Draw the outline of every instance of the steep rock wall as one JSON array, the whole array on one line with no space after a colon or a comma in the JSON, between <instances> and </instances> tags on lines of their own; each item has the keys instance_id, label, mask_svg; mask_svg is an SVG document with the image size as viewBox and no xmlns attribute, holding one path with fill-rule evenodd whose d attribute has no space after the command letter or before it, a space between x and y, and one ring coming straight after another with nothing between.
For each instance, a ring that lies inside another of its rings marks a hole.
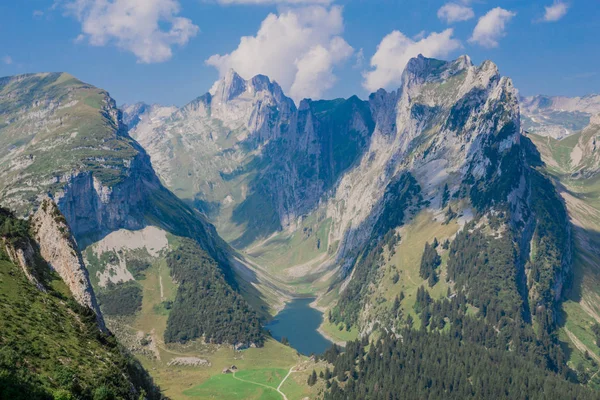
<instances>
[{"instance_id":1,"label":"steep rock wall","mask_svg":"<svg viewBox=\"0 0 600 400\"><path fill-rule=\"evenodd\" d=\"M65 219L54 202L48 198L44 198L39 208L31 218L32 227L41 255L58 274L70 289L74 298L79 304L92 310L96 315L97 321L101 330L105 331L106 329L90 280L81 255Z\"/></svg>"}]
</instances>

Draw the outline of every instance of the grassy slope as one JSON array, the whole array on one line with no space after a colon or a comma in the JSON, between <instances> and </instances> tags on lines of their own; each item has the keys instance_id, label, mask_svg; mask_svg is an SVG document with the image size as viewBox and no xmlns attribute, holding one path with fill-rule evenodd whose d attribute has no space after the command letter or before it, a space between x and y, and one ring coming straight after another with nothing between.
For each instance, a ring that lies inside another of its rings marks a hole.
<instances>
[{"instance_id":1,"label":"grassy slope","mask_svg":"<svg viewBox=\"0 0 600 400\"><path fill-rule=\"evenodd\" d=\"M569 155L579 139L579 133L559 141L534 135L529 135L542 155L547 168L562 185L561 193L566 203L573 225L575 241L573 272L574 276L563 305L562 326L559 337L568 345L569 364L573 367L582 362L592 377L591 386L600 387L600 379L597 366L594 366L593 359L600 365L600 349L595 344L595 339L590 327L596 322L600 323L600 181L597 177L584 180L576 180L569 178L573 168ZM587 359L583 356L586 350L592 356Z\"/></svg>"},{"instance_id":2,"label":"grassy slope","mask_svg":"<svg viewBox=\"0 0 600 400\"><path fill-rule=\"evenodd\" d=\"M160 348L161 360L153 359L149 357L141 356L140 359L145 367L149 369L157 383L162 383L165 394L175 400L186 398L185 395L189 395L188 390L206 385L209 389L205 394L218 392L223 399L231 393L226 381L222 381L222 370L233 365L237 366L240 374L249 374L252 378L262 382L274 368L287 371L302 360L293 349L282 345L274 340L268 340L264 347L259 349L254 348L238 352L227 346L201 345L197 343L187 346L172 346ZM167 366L168 361L178 357L198 357L211 361L211 367L199 367ZM245 390L253 391L256 385L248 383L237 382L238 386ZM207 398L196 393L199 398Z\"/></svg>"},{"instance_id":3,"label":"grassy slope","mask_svg":"<svg viewBox=\"0 0 600 400\"><path fill-rule=\"evenodd\" d=\"M105 377L119 375L125 360L113 340L100 342L94 317L87 318L77 313L75 304L66 285L55 275L50 282L50 289L47 294L40 292L26 279L20 268L9 262L0 260L0 349L15 351L38 380L36 387L52 392L66 387L58 382L57 378L62 371L73 370L82 390L92 391L99 386ZM127 384L124 389L129 390Z\"/></svg>"},{"instance_id":4,"label":"grassy slope","mask_svg":"<svg viewBox=\"0 0 600 400\"><path fill-rule=\"evenodd\" d=\"M378 316L382 316L389 312L396 296L403 292L405 297L401 304L403 315L412 315L417 327L420 322L414 310L417 289L421 286L428 288L430 295L435 299L447 296L448 285L445 279L448 251L442 249L441 245L446 239L451 237L461 228L455 219L448 224L443 224L444 216L436 216L430 211L426 210L421 212L399 230L402 239L395 249L392 256L388 248L385 253L385 264L379 268L380 274L375 285L372 285L367 301L368 312L363 312L362 318L376 320ZM442 259L442 263L438 270L440 279L431 289L426 281L419 276L420 263L426 241L432 243L435 237L439 240L440 245L437 250ZM330 338L338 342L343 342L358 338L358 332L354 326L348 332L345 327L334 325L325 318L321 328ZM336 300L332 291L327 298L320 298L319 304L324 306ZM397 271L400 279L394 284L392 278ZM453 208L458 208L452 203Z\"/></svg>"},{"instance_id":5,"label":"grassy slope","mask_svg":"<svg viewBox=\"0 0 600 400\"><path fill-rule=\"evenodd\" d=\"M400 230L402 239L398 245L393 256L389 258L384 270L384 274L377 287L371 296L371 302L377 305L376 298L383 298L387 301L375 307L375 312L382 311L390 307L396 295L403 291L406 296L401 305L404 315L412 315L418 325L418 319L414 311L417 289L421 286L428 287L427 282L419 276L420 263L426 241L432 243L435 237L441 243L452 236L460 229L455 219L447 225L442 224L443 216L438 217L436 222L433 214L427 210L419 214L408 224ZM448 287L445 278L446 271L447 251L443 250L440 245L437 250L442 258L442 264L438 269L440 279L433 288L429 288L430 295L435 299L446 297ZM395 285L392 280L392 276L397 269L400 278Z\"/></svg>"},{"instance_id":6,"label":"grassy slope","mask_svg":"<svg viewBox=\"0 0 600 400\"><path fill-rule=\"evenodd\" d=\"M183 392L188 397L201 399L215 399L232 400L245 399L268 400L279 400L283 398L276 390L288 373L289 369L265 367L237 371L235 375L231 374L224 374L214 375L208 380ZM306 398L315 399L324 391L324 380L319 380L315 386L308 386L306 382L313 369L319 374L327 365L323 362L315 363L311 361L305 361L295 365L293 371L282 384L280 389L289 400L301 400Z\"/></svg>"}]
</instances>

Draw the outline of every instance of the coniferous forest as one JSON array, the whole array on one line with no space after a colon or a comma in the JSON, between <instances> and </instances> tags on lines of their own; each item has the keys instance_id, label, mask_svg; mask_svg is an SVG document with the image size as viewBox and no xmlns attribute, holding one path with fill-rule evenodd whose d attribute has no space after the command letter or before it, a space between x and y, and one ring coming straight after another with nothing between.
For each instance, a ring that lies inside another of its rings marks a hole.
<instances>
[{"instance_id":1,"label":"coniferous forest","mask_svg":"<svg viewBox=\"0 0 600 400\"><path fill-rule=\"evenodd\" d=\"M568 381L552 372L537 367L534 361L513 353L468 342L461 342L460 337L439 333L430 333L425 331L406 328L400 334L398 339L393 335L387 335L373 343L357 341L348 343L345 352L337 355L335 351L325 354L334 365L332 378L327 381L328 391L325 396L325 400L372 399L494 399L498 398L521 399L595 399L599 396L590 389Z\"/></svg>"},{"instance_id":2,"label":"coniferous forest","mask_svg":"<svg viewBox=\"0 0 600 400\"><path fill-rule=\"evenodd\" d=\"M169 315L165 337L166 342L183 342L202 337L208 342L221 343L241 344L245 346L254 345L261 346L264 341L264 333L259 319L255 312L251 309L245 299L227 283L224 276L217 263L211 258L192 239L183 239L179 247L168 254L167 261L173 280L179 283L177 295Z\"/></svg>"}]
</instances>

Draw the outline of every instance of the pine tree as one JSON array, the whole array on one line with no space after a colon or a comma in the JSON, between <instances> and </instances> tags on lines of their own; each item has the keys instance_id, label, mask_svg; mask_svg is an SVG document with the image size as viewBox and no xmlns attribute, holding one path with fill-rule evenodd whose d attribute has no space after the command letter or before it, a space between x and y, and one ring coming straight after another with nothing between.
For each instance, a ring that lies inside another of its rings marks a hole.
<instances>
[{"instance_id":1,"label":"pine tree","mask_svg":"<svg viewBox=\"0 0 600 400\"><path fill-rule=\"evenodd\" d=\"M307 382L309 386L312 386L316 384L317 380L317 375L315 370L313 369L312 373L308 378Z\"/></svg>"},{"instance_id":2,"label":"pine tree","mask_svg":"<svg viewBox=\"0 0 600 400\"><path fill-rule=\"evenodd\" d=\"M431 245L427 242L425 245L424 251L422 256L420 269L419 274L423 279L428 279L433 274L435 274L435 270L441 263L441 258L437 252L435 246ZM437 239L434 242L436 245Z\"/></svg>"},{"instance_id":3,"label":"pine tree","mask_svg":"<svg viewBox=\"0 0 600 400\"><path fill-rule=\"evenodd\" d=\"M440 208L445 208L448 202L450 195L447 183L446 183L443 189L442 198L442 207Z\"/></svg>"},{"instance_id":4,"label":"pine tree","mask_svg":"<svg viewBox=\"0 0 600 400\"><path fill-rule=\"evenodd\" d=\"M400 308L400 301L399 296L396 296L394 300L392 311L397 312Z\"/></svg>"},{"instance_id":5,"label":"pine tree","mask_svg":"<svg viewBox=\"0 0 600 400\"><path fill-rule=\"evenodd\" d=\"M438 277L436 272L434 270L430 275L428 279L428 283L429 287L433 287L438 281Z\"/></svg>"},{"instance_id":6,"label":"pine tree","mask_svg":"<svg viewBox=\"0 0 600 400\"><path fill-rule=\"evenodd\" d=\"M345 373L344 369L340 368L335 368L337 369L336 374L337 380L341 382L342 382L346 381L347 377Z\"/></svg>"}]
</instances>

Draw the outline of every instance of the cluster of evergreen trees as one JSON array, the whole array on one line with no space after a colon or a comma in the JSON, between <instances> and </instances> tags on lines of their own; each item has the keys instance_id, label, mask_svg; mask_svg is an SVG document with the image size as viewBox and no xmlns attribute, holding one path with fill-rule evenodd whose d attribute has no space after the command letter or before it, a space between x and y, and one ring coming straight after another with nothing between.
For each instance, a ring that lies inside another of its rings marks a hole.
<instances>
[{"instance_id":1,"label":"cluster of evergreen trees","mask_svg":"<svg viewBox=\"0 0 600 400\"><path fill-rule=\"evenodd\" d=\"M475 224L471 223L458 233L449 248L448 269L448 279L455 282L455 288L459 290L464 289L469 298L469 302L480 310L481 315L494 325L505 315L513 317L522 312L526 313L527 310L523 309L523 299L519 293L517 283L517 257L514 242L509 231L504 231L500 237L493 237L485 234L479 229L474 228Z\"/></svg>"},{"instance_id":2,"label":"cluster of evergreen trees","mask_svg":"<svg viewBox=\"0 0 600 400\"><path fill-rule=\"evenodd\" d=\"M316 371L313 369L311 376L310 374L307 380L307 384L310 386L314 386L316 383L318 379L317 376Z\"/></svg>"},{"instance_id":3,"label":"cluster of evergreen trees","mask_svg":"<svg viewBox=\"0 0 600 400\"><path fill-rule=\"evenodd\" d=\"M595 340L596 346L600 347L600 324L596 323L591 328L595 336Z\"/></svg>"},{"instance_id":4,"label":"cluster of evergreen trees","mask_svg":"<svg viewBox=\"0 0 600 400\"><path fill-rule=\"evenodd\" d=\"M441 258L437 252L436 248L438 244L437 239L435 239L433 244L426 243L422 257L421 262L419 274L423 279L427 279L430 287L434 286L438 282L438 278L436 270L441 264Z\"/></svg>"},{"instance_id":5,"label":"cluster of evergreen trees","mask_svg":"<svg viewBox=\"0 0 600 400\"><path fill-rule=\"evenodd\" d=\"M167 262L174 280L179 283L177 294L168 318L166 331L164 335L166 342L183 342L202 337L208 342L238 344L263 346L264 340L264 333L259 318L240 294L232 289L216 262L191 239L182 239L181 245L176 249L171 251L167 257Z\"/></svg>"},{"instance_id":6,"label":"cluster of evergreen trees","mask_svg":"<svg viewBox=\"0 0 600 400\"><path fill-rule=\"evenodd\" d=\"M333 379L327 382L329 389L325 395L325 400L370 399L495 399L500 398L523 399L594 399L599 396L591 390L566 380L552 372L539 367L531 360L514 353L463 341L458 337L445 334L405 328L397 336L392 333L373 343L362 341L348 342L345 353L325 355L334 365Z\"/></svg>"},{"instance_id":7,"label":"cluster of evergreen trees","mask_svg":"<svg viewBox=\"0 0 600 400\"><path fill-rule=\"evenodd\" d=\"M103 314L108 315L132 315L142 308L142 290L139 284L133 281L121 283L116 284L109 282L106 287L100 290L97 296L99 305Z\"/></svg>"},{"instance_id":8,"label":"cluster of evergreen trees","mask_svg":"<svg viewBox=\"0 0 600 400\"><path fill-rule=\"evenodd\" d=\"M29 234L29 225L27 221L16 218L12 212L4 208L0 208L0 237L14 245L16 245L27 238Z\"/></svg>"}]
</instances>

